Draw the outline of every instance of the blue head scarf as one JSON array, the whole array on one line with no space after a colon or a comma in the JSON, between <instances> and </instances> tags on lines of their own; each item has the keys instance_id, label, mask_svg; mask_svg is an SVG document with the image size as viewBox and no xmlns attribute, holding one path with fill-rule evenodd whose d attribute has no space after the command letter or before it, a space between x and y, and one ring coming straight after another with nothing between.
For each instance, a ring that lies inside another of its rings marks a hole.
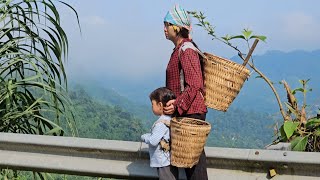
<instances>
[{"instance_id":1,"label":"blue head scarf","mask_svg":"<svg viewBox=\"0 0 320 180\"><path fill-rule=\"evenodd\" d=\"M181 6L177 5L175 5L166 15L164 19L164 22L167 22L172 24L175 25L186 28L187 30L191 31L191 20L187 12Z\"/></svg>"}]
</instances>

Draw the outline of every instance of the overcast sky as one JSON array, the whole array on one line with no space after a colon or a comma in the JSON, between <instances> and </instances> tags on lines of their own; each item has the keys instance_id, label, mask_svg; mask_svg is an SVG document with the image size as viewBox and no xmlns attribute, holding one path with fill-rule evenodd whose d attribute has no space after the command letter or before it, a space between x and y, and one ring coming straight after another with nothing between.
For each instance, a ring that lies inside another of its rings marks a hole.
<instances>
[{"instance_id":1,"label":"overcast sky","mask_svg":"<svg viewBox=\"0 0 320 180\"><path fill-rule=\"evenodd\" d=\"M320 48L320 0L314 0L243 0L239 1L231 0L218 1L214 0L186 0L182 1L164 0L66 0L69 4L75 8L79 14L82 32L81 36L75 18L71 11L61 7L63 25L69 37L70 52L68 65L68 72L69 76L79 77L83 76L92 77L106 77L115 76L135 80L141 80L147 76L158 77L164 79L166 66L173 48L172 42L165 39L163 31L163 19L168 10L172 8L175 4L179 4L187 10L195 10L204 12L208 21L216 27L216 34L219 36L240 34L244 28L250 28L254 33L267 36L267 43L259 43L255 53L262 54L269 50L292 51L296 49L310 51ZM192 34L194 40L203 51L211 52L229 58L237 54L232 49L217 41L212 41L205 31L199 27L194 26ZM193 19L193 24L197 23L197 19Z\"/></svg>"}]
</instances>

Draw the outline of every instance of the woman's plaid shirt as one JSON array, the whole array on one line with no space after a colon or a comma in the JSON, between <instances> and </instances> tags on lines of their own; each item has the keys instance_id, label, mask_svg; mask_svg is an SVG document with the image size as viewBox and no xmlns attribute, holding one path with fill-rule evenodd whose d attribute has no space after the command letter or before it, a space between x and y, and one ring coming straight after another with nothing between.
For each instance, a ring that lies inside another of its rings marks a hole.
<instances>
[{"instance_id":1,"label":"woman's plaid shirt","mask_svg":"<svg viewBox=\"0 0 320 180\"><path fill-rule=\"evenodd\" d=\"M198 53L192 49L188 48L185 51L181 50L180 55L180 61L179 58L179 50L181 46L184 42L190 42L190 39L184 39L174 50L168 63L166 71L166 87L173 91L177 97L177 98L174 104L178 111L179 115L202 113L206 113L207 109L205 105L203 95L204 89L203 80ZM181 94L180 77L180 73L181 67L184 73L184 77L185 89Z\"/></svg>"}]
</instances>

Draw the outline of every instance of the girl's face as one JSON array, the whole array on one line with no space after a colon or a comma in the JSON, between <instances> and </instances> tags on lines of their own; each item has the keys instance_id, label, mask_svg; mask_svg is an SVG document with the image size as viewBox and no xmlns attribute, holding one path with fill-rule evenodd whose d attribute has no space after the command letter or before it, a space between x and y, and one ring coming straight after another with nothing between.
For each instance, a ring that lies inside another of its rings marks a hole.
<instances>
[{"instance_id":1,"label":"girl's face","mask_svg":"<svg viewBox=\"0 0 320 180\"><path fill-rule=\"evenodd\" d=\"M166 39L171 40L173 40L176 36L176 32L175 32L172 24L167 22L164 22L164 32Z\"/></svg>"},{"instance_id":2,"label":"girl's face","mask_svg":"<svg viewBox=\"0 0 320 180\"><path fill-rule=\"evenodd\" d=\"M154 100L151 101L152 105L152 110L154 114L158 116L163 115L163 104L160 102L158 102Z\"/></svg>"}]
</instances>

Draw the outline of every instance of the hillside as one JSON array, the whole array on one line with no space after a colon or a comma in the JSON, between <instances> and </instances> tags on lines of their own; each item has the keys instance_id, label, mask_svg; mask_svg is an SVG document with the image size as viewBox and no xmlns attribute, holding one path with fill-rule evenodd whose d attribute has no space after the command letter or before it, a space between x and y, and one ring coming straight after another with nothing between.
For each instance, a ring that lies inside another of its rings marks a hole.
<instances>
[{"instance_id":1,"label":"hillside","mask_svg":"<svg viewBox=\"0 0 320 180\"><path fill-rule=\"evenodd\" d=\"M274 132L273 128L276 123L277 122L273 116L267 113L258 112L241 110L241 109L230 108L227 112L222 112L210 109L206 119L210 122L212 126L212 130L207 142L208 146L228 147L247 148L263 148L267 145L271 143L274 138Z\"/></svg>"},{"instance_id":2,"label":"hillside","mask_svg":"<svg viewBox=\"0 0 320 180\"><path fill-rule=\"evenodd\" d=\"M141 99L147 103L141 103L141 102L134 99L129 100L126 96L122 95L114 89L102 86L103 85L87 82L82 84L73 82L71 86L71 89L82 89L91 97L96 101L104 105L115 106L121 107L121 108L127 110L125 111L130 112L133 116L138 118L143 119L148 127L152 125L152 120L156 118L156 117L152 112L151 107L149 103L149 99L147 94L145 97L141 97Z\"/></svg>"},{"instance_id":3,"label":"hillside","mask_svg":"<svg viewBox=\"0 0 320 180\"><path fill-rule=\"evenodd\" d=\"M132 113L127 111L119 106L104 105L96 101L91 97L88 94L84 89L78 87L78 89L70 90L70 97L73 103L75 111L75 116L76 122L80 137L103 139L119 140L138 141L140 140L140 135L147 130L142 120L136 118Z\"/></svg>"}]
</instances>

